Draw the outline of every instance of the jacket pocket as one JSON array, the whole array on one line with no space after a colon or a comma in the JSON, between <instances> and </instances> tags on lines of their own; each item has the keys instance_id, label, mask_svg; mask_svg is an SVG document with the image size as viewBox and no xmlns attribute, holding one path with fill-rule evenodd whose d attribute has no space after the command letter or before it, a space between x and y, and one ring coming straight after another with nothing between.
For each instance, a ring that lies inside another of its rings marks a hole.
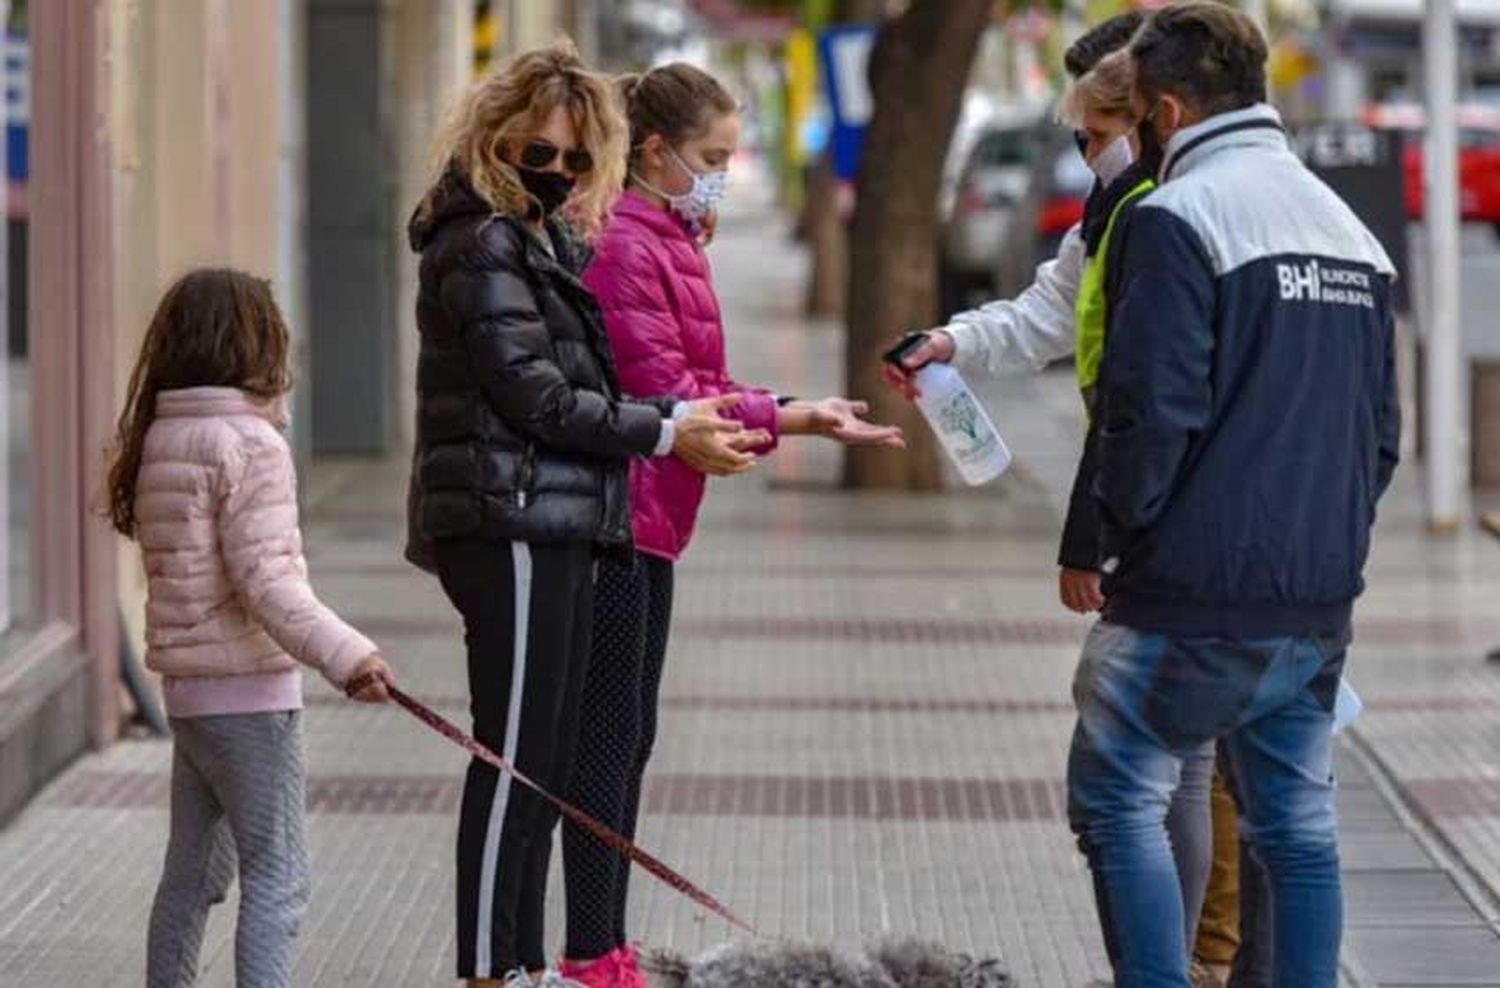
<instances>
[{"instance_id":1,"label":"jacket pocket","mask_svg":"<svg viewBox=\"0 0 1500 988\"><path fill-rule=\"evenodd\" d=\"M598 475L598 504L595 526L596 536L609 543L625 543L630 541L632 532L631 504L629 470L606 466Z\"/></svg>"}]
</instances>

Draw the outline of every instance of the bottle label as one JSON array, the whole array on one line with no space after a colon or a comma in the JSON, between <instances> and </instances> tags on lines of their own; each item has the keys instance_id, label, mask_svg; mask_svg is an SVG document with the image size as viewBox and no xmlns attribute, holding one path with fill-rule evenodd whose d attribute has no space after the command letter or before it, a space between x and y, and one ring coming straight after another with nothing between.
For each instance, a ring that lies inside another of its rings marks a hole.
<instances>
[{"instance_id":1,"label":"bottle label","mask_svg":"<svg viewBox=\"0 0 1500 988\"><path fill-rule=\"evenodd\" d=\"M949 446L954 459L961 465L975 464L991 456L998 446L998 438L985 423L975 399L967 389L962 389L954 394L940 406L937 417L940 428L950 439Z\"/></svg>"}]
</instances>

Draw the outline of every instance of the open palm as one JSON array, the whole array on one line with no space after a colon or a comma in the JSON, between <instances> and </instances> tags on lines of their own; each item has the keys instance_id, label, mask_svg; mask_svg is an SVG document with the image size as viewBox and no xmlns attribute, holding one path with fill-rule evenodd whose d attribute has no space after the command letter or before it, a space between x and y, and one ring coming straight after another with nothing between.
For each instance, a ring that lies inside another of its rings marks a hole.
<instances>
[{"instance_id":1,"label":"open palm","mask_svg":"<svg viewBox=\"0 0 1500 988\"><path fill-rule=\"evenodd\" d=\"M862 446L882 446L894 448L905 448L903 431L898 427L872 423L863 417L870 411L866 402L831 396L813 404L813 420L819 433L849 445Z\"/></svg>"}]
</instances>

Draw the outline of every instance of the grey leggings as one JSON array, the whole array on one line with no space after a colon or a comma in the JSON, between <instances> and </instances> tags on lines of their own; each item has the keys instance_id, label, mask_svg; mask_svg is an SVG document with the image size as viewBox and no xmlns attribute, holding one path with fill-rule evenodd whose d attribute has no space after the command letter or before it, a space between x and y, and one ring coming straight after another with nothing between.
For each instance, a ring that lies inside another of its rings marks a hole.
<instances>
[{"instance_id":1,"label":"grey leggings","mask_svg":"<svg viewBox=\"0 0 1500 988\"><path fill-rule=\"evenodd\" d=\"M1209 742L1183 759L1180 780L1168 810L1166 826L1179 876L1186 924L1186 942L1191 950L1203 908L1212 867L1213 847L1211 792L1216 760L1215 742Z\"/></svg>"},{"instance_id":2,"label":"grey leggings","mask_svg":"<svg viewBox=\"0 0 1500 988\"><path fill-rule=\"evenodd\" d=\"M171 801L171 829L164 868L151 913L147 955L147 988L190 988L194 984L208 909L225 898L238 866L241 889L235 955L237 988L283 988L290 984L294 942L309 893L309 867L304 835L305 773L300 711L173 719L174 749Z\"/></svg>"},{"instance_id":3,"label":"grey leggings","mask_svg":"<svg viewBox=\"0 0 1500 988\"><path fill-rule=\"evenodd\" d=\"M1215 765L1215 743L1210 742L1182 756L1180 780L1170 803L1165 823L1178 874L1184 909L1187 943L1191 949L1205 900L1212 864L1213 845L1210 795ZM1102 928L1107 954L1112 963L1118 958L1118 951L1106 897L1100 884L1099 871L1093 871L1096 905L1102 920Z\"/></svg>"}]
</instances>

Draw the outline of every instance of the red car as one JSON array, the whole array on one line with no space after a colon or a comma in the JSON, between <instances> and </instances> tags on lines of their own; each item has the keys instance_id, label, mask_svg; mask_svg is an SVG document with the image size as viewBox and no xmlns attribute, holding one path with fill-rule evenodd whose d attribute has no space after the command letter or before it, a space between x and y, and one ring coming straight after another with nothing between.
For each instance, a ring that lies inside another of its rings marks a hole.
<instances>
[{"instance_id":1,"label":"red car","mask_svg":"<svg viewBox=\"0 0 1500 988\"><path fill-rule=\"evenodd\" d=\"M1464 221L1490 223L1500 230L1500 110L1482 105L1465 105L1459 109L1459 176L1461 216ZM1405 200L1409 219L1420 220L1424 211L1423 136L1426 112L1415 103L1374 106L1365 115L1367 125L1400 132L1405 139L1403 154Z\"/></svg>"}]
</instances>

